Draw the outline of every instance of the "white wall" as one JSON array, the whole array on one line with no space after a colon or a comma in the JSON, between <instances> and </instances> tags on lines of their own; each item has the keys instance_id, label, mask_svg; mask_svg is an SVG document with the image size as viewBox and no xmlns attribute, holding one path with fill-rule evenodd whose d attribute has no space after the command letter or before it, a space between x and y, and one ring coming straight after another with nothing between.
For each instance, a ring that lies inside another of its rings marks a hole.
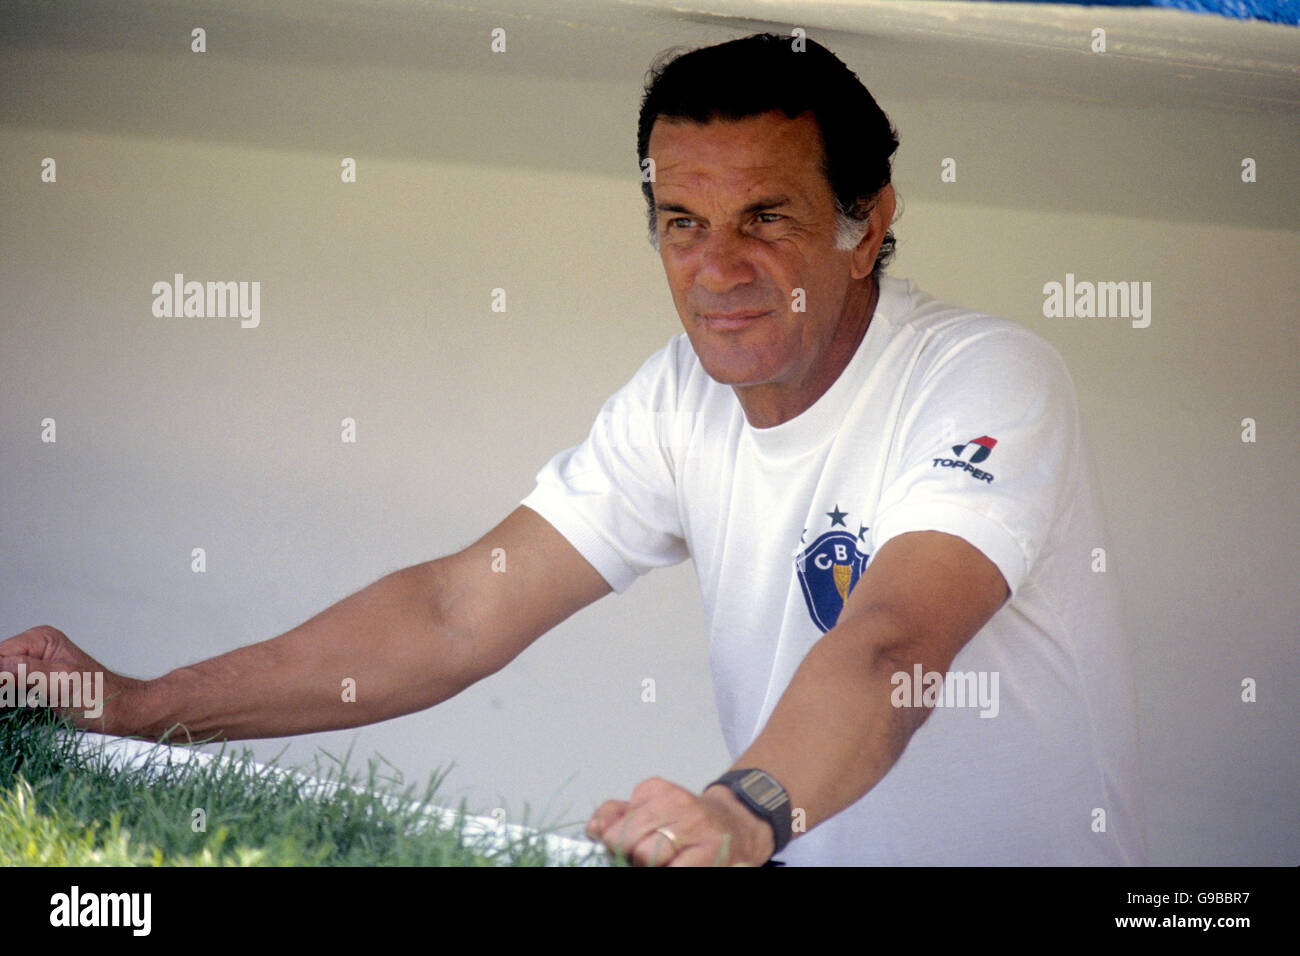
<instances>
[{"instance_id":1,"label":"white wall","mask_svg":"<svg viewBox=\"0 0 1300 956\"><path fill-rule=\"evenodd\" d=\"M109 4L69 5L54 18L20 5L0 57L0 330L0 500L0 634L51 622L113 668L142 677L280 633L388 571L461 548L507 514L550 454L581 439L603 400L679 328L657 259L646 242L632 136L642 71L661 47L712 42L763 26L674 16L653 6L546 5L554 20L508 3L489 21L449 5L387 4L382 23L341 2L295 24L283 4L147 5L132 24L118 23ZM895 178L904 203L895 268L939 296L1026 322L1058 346L1072 369L1102 478L1115 543L1108 570L1121 579L1136 645L1151 861L1160 864L1293 864L1298 857L1295 567L1297 563L1295 305L1297 298L1296 82L1268 65L1220 87L1199 63L1094 59L911 28L889 4L889 36L837 20L818 33L814 6L802 23L859 71L903 134ZM362 730L254 744L258 757L303 760L317 748L387 756L412 782L454 759L443 799L576 822L652 773L698 788L726 767L690 564L660 572L568 620L502 672L433 710ZM236 319L155 319L150 287L173 275L262 282L261 327L243 330ZM1044 319L1042 284L1065 277L1152 282L1152 325L1138 330L1122 319ZM1234 53L1292 42L1235 24L1219 28ZM485 34L505 25L510 52L491 58ZM210 53L187 52L192 24L207 25ZM341 157L359 159L359 183L339 183ZM1240 157L1257 159L1259 183L1240 183ZM359 443L339 443L341 418L358 420ZM958 182L939 184L938 162L957 158ZM57 158L58 184L38 181L44 156ZM58 444L38 441L44 417L58 419ZM207 549L208 573L190 573L191 548ZM1240 702L1244 677L1259 681L1258 703ZM656 678L658 703L640 702L642 678ZM507 289L508 312L490 311L492 288ZM1258 442L1240 441L1244 417L1257 420ZM1110 29L1121 51L1126 19Z\"/></svg>"}]
</instances>

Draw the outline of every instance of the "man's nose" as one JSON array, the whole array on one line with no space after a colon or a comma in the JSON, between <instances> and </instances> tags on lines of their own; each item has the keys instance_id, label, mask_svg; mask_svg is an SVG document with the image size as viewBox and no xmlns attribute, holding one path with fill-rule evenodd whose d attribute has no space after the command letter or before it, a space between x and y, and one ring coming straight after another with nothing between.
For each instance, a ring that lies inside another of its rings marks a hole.
<instances>
[{"instance_id":1,"label":"man's nose","mask_svg":"<svg viewBox=\"0 0 1300 956\"><path fill-rule=\"evenodd\" d=\"M724 293L739 285L744 285L754 281L757 275L750 256L749 238L733 230L720 229L713 232L708 236L699 251L700 257L695 277L696 283L711 292Z\"/></svg>"}]
</instances>

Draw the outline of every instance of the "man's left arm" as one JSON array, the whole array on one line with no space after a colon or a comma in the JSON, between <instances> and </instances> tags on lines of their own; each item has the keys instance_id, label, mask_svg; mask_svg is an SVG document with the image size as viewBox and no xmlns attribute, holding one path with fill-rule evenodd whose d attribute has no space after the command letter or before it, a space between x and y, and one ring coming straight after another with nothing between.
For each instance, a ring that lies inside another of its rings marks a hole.
<instances>
[{"instance_id":1,"label":"man's left arm","mask_svg":"<svg viewBox=\"0 0 1300 956\"><path fill-rule=\"evenodd\" d=\"M963 538L937 531L917 531L897 535L882 546L852 590L838 620L805 656L759 736L732 767L763 769L785 788L794 811L802 811L803 830L810 830L861 798L890 770L930 710L891 705L892 676L899 671L947 672L954 657L1006 601L1010 591L1002 574L990 559ZM710 786L702 796L659 778L650 778L635 787L630 801L606 801L588 822L587 835L625 854L636 863L677 865L762 864L774 853L773 829L723 785Z\"/></svg>"}]
</instances>

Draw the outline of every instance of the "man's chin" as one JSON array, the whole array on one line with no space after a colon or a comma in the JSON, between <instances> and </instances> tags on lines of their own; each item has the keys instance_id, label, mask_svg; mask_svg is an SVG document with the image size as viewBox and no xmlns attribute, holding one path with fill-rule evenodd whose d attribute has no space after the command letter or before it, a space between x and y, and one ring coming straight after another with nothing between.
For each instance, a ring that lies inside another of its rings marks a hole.
<instances>
[{"instance_id":1,"label":"man's chin","mask_svg":"<svg viewBox=\"0 0 1300 956\"><path fill-rule=\"evenodd\" d=\"M706 332L688 335L694 351L705 370L713 379L721 384L741 387L766 383L777 376L780 363L773 360L773 344L750 340L742 343L733 335L722 337Z\"/></svg>"},{"instance_id":2,"label":"man's chin","mask_svg":"<svg viewBox=\"0 0 1300 956\"><path fill-rule=\"evenodd\" d=\"M707 374L714 380L720 384L736 387L741 387L764 384L772 379L772 371L768 368L750 358L737 359L713 354L701 354L697 350L697 354Z\"/></svg>"}]
</instances>

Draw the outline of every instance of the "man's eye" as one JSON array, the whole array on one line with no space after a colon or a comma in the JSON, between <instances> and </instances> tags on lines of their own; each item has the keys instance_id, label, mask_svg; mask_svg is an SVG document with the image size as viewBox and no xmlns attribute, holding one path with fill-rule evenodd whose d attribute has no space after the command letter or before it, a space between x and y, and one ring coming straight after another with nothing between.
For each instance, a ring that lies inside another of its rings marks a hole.
<instances>
[{"instance_id":1,"label":"man's eye","mask_svg":"<svg viewBox=\"0 0 1300 956\"><path fill-rule=\"evenodd\" d=\"M686 228L686 224L690 224L694 221L687 217L676 217L669 220L667 224L670 229L677 228Z\"/></svg>"},{"instance_id":2,"label":"man's eye","mask_svg":"<svg viewBox=\"0 0 1300 956\"><path fill-rule=\"evenodd\" d=\"M774 223L784 218L781 214L767 212L763 213L759 213L758 216L759 221L763 223Z\"/></svg>"}]
</instances>

